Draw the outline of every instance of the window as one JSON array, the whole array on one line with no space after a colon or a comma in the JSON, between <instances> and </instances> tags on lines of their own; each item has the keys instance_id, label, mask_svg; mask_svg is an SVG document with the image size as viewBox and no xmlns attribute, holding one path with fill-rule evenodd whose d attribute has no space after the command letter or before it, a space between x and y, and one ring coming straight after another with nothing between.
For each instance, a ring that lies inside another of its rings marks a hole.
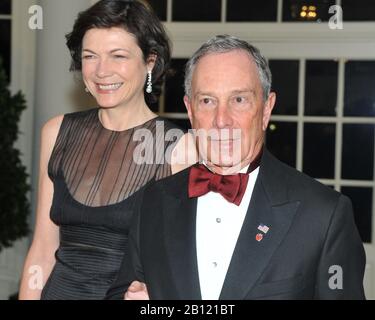
<instances>
[{"instance_id":1,"label":"window","mask_svg":"<svg viewBox=\"0 0 375 320\"><path fill-rule=\"evenodd\" d=\"M272 91L277 92L277 99L276 104L274 110L274 114L297 115L298 105L298 96L299 74L299 60L270 60L269 64L272 74Z\"/></svg>"},{"instance_id":2,"label":"window","mask_svg":"<svg viewBox=\"0 0 375 320\"><path fill-rule=\"evenodd\" d=\"M375 21L375 2L372 0L341 0L341 4L343 9L344 21Z\"/></svg>"},{"instance_id":3,"label":"window","mask_svg":"<svg viewBox=\"0 0 375 320\"><path fill-rule=\"evenodd\" d=\"M266 138L267 147L282 161L291 166L294 167L296 166L297 134L297 122L286 122L271 121L268 128Z\"/></svg>"},{"instance_id":4,"label":"window","mask_svg":"<svg viewBox=\"0 0 375 320\"><path fill-rule=\"evenodd\" d=\"M189 0L188 2L179 0L146 0L154 9L162 21L187 22L263 22L315 22L319 23L328 21L333 14L329 13L330 7L334 5L342 5L344 21L375 21L375 2L372 0L269 0L265 1L233 0L205 0L204 3L200 0ZM0 6L0 11L2 6L6 8L8 1L4 0L5 4Z\"/></svg>"},{"instance_id":5,"label":"window","mask_svg":"<svg viewBox=\"0 0 375 320\"><path fill-rule=\"evenodd\" d=\"M330 6L335 5L337 1L333 0L317 0L313 1L305 0L283 0L283 21L290 21L309 22L318 21L316 22L327 21L329 18L329 10Z\"/></svg>"},{"instance_id":6,"label":"window","mask_svg":"<svg viewBox=\"0 0 375 320\"><path fill-rule=\"evenodd\" d=\"M259 21L266 21L275 22L277 19L277 0L259 1L237 0L227 0L227 12L226 21L230 22Z\"/></svg>"},{"instance_id":7,"label":"window","mask_svg":"<svg viewBox=\"0 0 375 320\"><path fill-rule=\"evenodd\" d=\"M160 20L165 21L167 20L167 0L148 0L149 4L151 5L155 12L158 16Z\"/></svg>"},{"instance_id":8,"label":"window","mask_svg":"<svg viewBox=\"0 0 375 320\"><path fill-rule=\"evenodd\" d=\"M371 243L373 202L372 197L374 185L374 153L375 97L372 88L375 81L375 61L344 59L333 59L327 60L299 59L298 68L294 61L270 60L270 65L275 81L273 85L274 89L284 91L280 96L283 106L280 111L275 110L272 120L267 133L267 146L278 158L326 184L331 185L351 198L356 213L356 219L363 241ZM296 97L291 98L290 88L298 88L298 107L287 107L296 103ZM283 86L282 79L289 87ZM295 133L291 132L294 123ZM297 138L297 143L293 138L295 134ZM292 156L297 156L295 161ZM299 79L296 74L300 75Z\"/></svg>"},{"instance_id":9,"label":"window","mask_svg":"<svg viewBox=\"0 0 375 320\"><path fill-rule=\"evenodd\" d=\"M210 22L215 21L221 21L221 0L204 0L204 6L201 0L190 0L188 1L173 1L172 12L172 21L206 21Z\"/></svg>"}]
</instances>

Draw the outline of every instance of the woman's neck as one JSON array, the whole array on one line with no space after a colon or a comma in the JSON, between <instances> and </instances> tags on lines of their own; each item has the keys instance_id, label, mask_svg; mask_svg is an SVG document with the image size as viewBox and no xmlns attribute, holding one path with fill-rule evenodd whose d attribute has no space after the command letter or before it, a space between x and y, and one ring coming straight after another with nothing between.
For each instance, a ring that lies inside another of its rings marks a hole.
<instances>
[{"instance_id":1,"label":"woman's neck","mask_svg":"<svg viewBox=\"0 0 375 320\"><path fill-rule=\"evenodd\" d=\"M99 113L99 118L101 122L104 127L110 130L117 131L121 131L129 129L137 126L142 124L151 119L155 118L157 115L151 111L145 102L141 104L129 106L120 106L112 108L100 108Z\"/></svg>"}]
</instances>

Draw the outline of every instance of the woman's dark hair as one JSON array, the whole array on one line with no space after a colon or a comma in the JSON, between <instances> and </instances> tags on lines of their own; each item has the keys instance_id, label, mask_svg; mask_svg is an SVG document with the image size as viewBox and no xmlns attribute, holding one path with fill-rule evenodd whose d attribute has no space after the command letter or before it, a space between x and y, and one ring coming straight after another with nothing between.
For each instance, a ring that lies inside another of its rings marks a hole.
<instances>
[{"instance_id":1,"label":"woman's dark hair","mask_svg":"<svg viewBox=\"0 0 375 320\"><path fill-rule=\"evenodd\" d=\"M163 81L169 66L171 53L170 42L162 24L152 9L147 6L140 1L136 0L100 0L90 8L80 13L74 25L72 32L66 35L67 44L72 58L70 71L81 71L82 67L82 44L83 38L87 31L94 28L103 28L121 27L136 37L138 46L142 49L144 61L146 62L150 54L155 54L157 57L152 73L153 94L145 94L146 103L149 105L156 102L160 94ZM146 83L145 81L144 92L146 88Z\"/></svg>"}]
</instances>

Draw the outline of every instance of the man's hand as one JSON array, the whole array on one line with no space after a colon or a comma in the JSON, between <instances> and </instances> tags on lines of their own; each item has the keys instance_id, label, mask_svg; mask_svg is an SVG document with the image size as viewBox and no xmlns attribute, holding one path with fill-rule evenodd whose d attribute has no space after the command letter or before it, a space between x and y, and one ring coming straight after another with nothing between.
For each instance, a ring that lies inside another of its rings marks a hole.
<instances>
[{"instance_id":1,"label":"man's hand","mask_svg":"<svg viewBox=\"0 0 375 320\"><path fill-rule=\"evenodd\" d=\"M131 285L129 286L128 290L125 294L124 296L124 300L149 300L149 297L146 285L144 283L137 281L133 281Z\"/></svg>"}]
</instances>

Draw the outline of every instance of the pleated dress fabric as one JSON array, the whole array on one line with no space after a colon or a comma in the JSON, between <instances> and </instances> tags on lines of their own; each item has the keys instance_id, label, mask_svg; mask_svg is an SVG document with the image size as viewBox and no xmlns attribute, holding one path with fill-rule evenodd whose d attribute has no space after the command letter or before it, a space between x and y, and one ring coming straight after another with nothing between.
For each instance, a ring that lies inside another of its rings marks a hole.
<instances>
[{"instance_id":1,"label":"pleated dress fabric","mask_svg":"<svg viewBox=\"0 0 375 320\"><path fill-rule=\"evenodd\" d=\"M123 131L114 131L104 128L99 119L98 109L92 109L87 111L72 113L64 116L48 166L48 174L53 182L54 192L50 216L53 222L60 227L60 245L55 254L56 263L42 292L41 299L103 299L107 290L115 278L123 258L127 257L127 237L132 217L136 192L151 180L159 180L171 174L170 153L180 137L179 132L166 140L164 135L171 129L177 129L172 123L159 117L150 120L139 126Z\"/></svg>"}]
</instances>

